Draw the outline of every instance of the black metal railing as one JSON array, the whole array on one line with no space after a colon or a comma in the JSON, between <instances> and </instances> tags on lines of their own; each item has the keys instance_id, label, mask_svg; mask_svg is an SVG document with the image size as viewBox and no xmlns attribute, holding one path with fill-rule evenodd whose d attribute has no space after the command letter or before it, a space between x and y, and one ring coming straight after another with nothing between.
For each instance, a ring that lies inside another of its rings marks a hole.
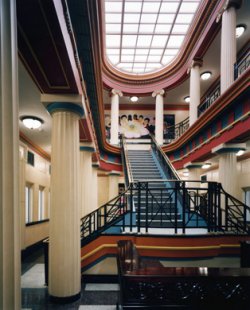
<instances>
[{"instance_id":1,"label":"black metal railing","mask_svg":"<svg viewBox=\"0 0 250 310\"><path fill-rule=\"evenodd\" d=\"M187 181L173 180L150 180L150 182L143 180L139 182L133 182L126 191L95 211L85 216L81 221L81 227L82 239L87 240L94 238L112 226L118 228L116 233L120 233L125 231L138 233L145 232L150 232L150 228L159 228L170 229L169 233L186 233L186 229L195 228L205 229L204 233L206 232L215 232L239 234L250 234L247 219L247 213L250 213L250 208L229 194L224 191L220 183L214 182ZM166 183L168 186L161 186Z\"/></svg>"},{"instance_id":2,"label":"black metal railing","mask_svg":"<svg viewBox=\"0 0 250 310\"><path fill-rule=\"evenodd\" d=\"M151 141L151 148L155 155L162 168L166 174L169 179L176 180L180 180L180 179L177 172L169 159L162 149L158 144L154 136L152 135L150 135Z\"/></svg>"},{"instance_id":3,"label":"black metal railing","mask_svg":"<svg viewBox=\"0 0 250 310\"><path fill-rule=\"evenodd\" d=\"M215 101L220 95L220 83L216 85L213 91L210 92L206 97L204 101L200 103L197 109L197 114L199 118Z\"/></svg>"},{"instance_id":4,"label":"black metal railing","mask_svg":"<svg viewBox=\"0 0 250 310\"><path fill-rule=\"evenodd\" d=\"M189 117L188 117L181 122L172 126L168 126L166 132L165 134L164 132L164 139L166 143L170 143L178 139L189 127Z\"/></svg>"},{"instance_id":5,"label":"black metal railing","mask_svg":"<svg viewBox=\"0 0 250 310\"><path fill-rule=\"evenodd\" d=\"M248 49L244 55L235 63L234 68L234 78L235 80L241 75L249 68L250 64L250 49Z\"/></svg>"}]
</instances>

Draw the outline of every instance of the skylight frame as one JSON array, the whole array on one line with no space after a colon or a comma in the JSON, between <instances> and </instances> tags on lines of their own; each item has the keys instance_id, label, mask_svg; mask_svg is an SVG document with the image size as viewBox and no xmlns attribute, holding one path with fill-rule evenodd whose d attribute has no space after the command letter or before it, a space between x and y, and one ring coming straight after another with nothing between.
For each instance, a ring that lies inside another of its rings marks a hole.
<instances>
[{"instance_id":1,"label":"skylight frame","mask_svg":"<svg viewBox=\"0 0 250 310\"><path fill-rule=\"evenodd\" d=\"M105 10L104 14L105 26L105 39L106 57L112 66L125 73L142 75L158 71L172 62L177 56L184 42L193 20L196 13L202 0L107 0L103 0ZM166 11L169 3L170 10ZM172 42L175 37L177 42ZM114 63L114 58L119 61ZM150 11L150 3L153 7ZM106 17L108 17L108 23L106 23ZM116 55L119 48L119 56ZM127 49L130 53L125 53Z\"/></svg>"}]
</instances>

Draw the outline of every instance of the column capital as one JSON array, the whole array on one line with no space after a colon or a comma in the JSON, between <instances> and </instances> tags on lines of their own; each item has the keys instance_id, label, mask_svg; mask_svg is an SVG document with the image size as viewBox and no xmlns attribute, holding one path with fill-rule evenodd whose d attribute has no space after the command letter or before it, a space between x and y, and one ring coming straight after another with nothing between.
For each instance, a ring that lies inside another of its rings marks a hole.
<instances>
[{"instance_id":1,"label":"column capital","mask_svg":"<svg viewBox=\"0 0 250 310\"><path fill-rule=\"evenodd\" d=\"M224 12L230 8L233 7L236 9L239 9L240 8L242 4L242 0L227 0L222 8L218 14L216 20L217 24L219 22Z\"/></svg>"},{"instance_id":2,"label":"column capital","mask_svg":"<svg viewBox=\"0 0 250 310\"><path fill-rule=\"evenodd\" d=\"M164 96L165 94L165 90L163 89L159 89L161 90L157 90L152 93L152 97L156 97L158 95Z\"/></svg>"},{"instance_id":3,"label":"column capital","mask_svg":"<svg viewBox=\"0 0 250 310\"><path fill-rule=\"evenodd\" d=\"M120 90L114 89L113 88L110 92L110 96L114 95L118 95L120 97L124 96L123 95L123 94Z\"/></svg>"},{"instance_id":4,"label":"column capital","mask_svg":"<svg viewBox=\"0 0 250 310\"><path fill-rule=\"evenodd\" d=\"M187 74L189 74L192 68L197 67L195 66L202 67L203 63L203 60L200 58L194 58L191 63L191 64L188 69L187 72Z\"/></svg>"},{"instance_id":5,"label":"column capital","mask_svg":"<svg viewBox=\"0 0 250 310\"><path fill-rule=\"evenodd\" d=\"M74 103L68 102L52 102L54 103L50 103L46 108L51 115L55 112L60 111L68 111L77 114L82 118L84 115L84 111L82 107Z\"/></svg>"},{"instance_id":6,"label":"column capital","mask_svg":"<svg viewBox=\"0 0 250 310\"><path fill-rule=\"evenodd\" d=\"M223 143L212 149L212 153L220 154L225 153L236 153L240 151L240 150L245 151L246 149L246 144L244 143L233 144L227 143Z\"/></svg>"}]
</instances>

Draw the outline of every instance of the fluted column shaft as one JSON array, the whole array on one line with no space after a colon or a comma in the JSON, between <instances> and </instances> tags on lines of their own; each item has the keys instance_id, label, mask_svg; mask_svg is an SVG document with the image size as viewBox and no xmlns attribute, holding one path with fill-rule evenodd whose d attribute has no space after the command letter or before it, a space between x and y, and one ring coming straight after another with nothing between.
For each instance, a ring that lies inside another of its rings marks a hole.
<instances>
[{"instance_id":1,"label":"fluted column shaft","mask_svg":"<svg viewBox=\"0 0 250 310\"><path fill-rule=\"evenodd\" d=\"M111 128L110 135L111 133L110 143L114 145L118 145L119 141L119 95L121 98L122 94L119 90L117 90L113 89L111 92Z\"/></svg>"},{"instance_id":2,"label":"fluted column shaft","mask_svg":"<svg viewBox=\"0 0 250 310\"><path fill-rule=\"evenodd\" d=\"M119 192L118 185L119 177L120 176L116 175L113 174L109 175L109 200L110 200L116 197L116 195L117 197Z\"/></svg>"},{"instance_id":3,"label":"fluted column shaft","mask_svg":"<svg viewBox=\"0 0 250 310\"><path fill-rule=\"evenodd\" d=\"M91 201L90 212L91 212L95 210L99 207L98 204L98 182L97 167L92 167L92 172L91 189L92 196Z\"/></svg>"},{"instance_id":4,"label":"fluted column shaft","mask_svg":"<svg viewBox=\"0 0 250 310\"><path fill-rule=\"evenodd\" d=\"M163 126L164 108L164 97L163 97L165 92L164 90L161 90L153 92L152 96L156 98L155 101L155 138L158 144L161 145L163 144Z\"/></svg>"},{"instance_id":5,"label":"fluted column shaft","mask_svg":"<svg viewBox=\"0 0 250 310\"><path fill-rule=\"evenodd\" d=\"M78 298L81 290L80 253L80 180L79 169L80 165L79 150L79 118L80 108L72 104L65 104L52 103L48 108L52 116L52 141L51 164L52 169L51 176L51 200L50 223L49 262L49 293L52 297L61 298Z\"/></svg>"},{"instance_id":6,"label":"fluted column shaft","mask_svg":"<svg viewBox=\"0 0 250 310\"><path fill-rule=\"evenodd\" d=\"M221 41L221 94L233 83L234 79L234 64L236 61L236 37L235 33L236 23L236 9L232 6L223 12L222 18Z\"/></svg>"},{"instance_id":7,"label":"fluted column shaft","mask_svg":"<svg viewBox=\"0 0 250 310\"><path fill-rule=\"evenodd\" d=\"M1 227L0 240L0 309L13 310L21 309L20 267L21 263L20 254L20 212L18 192L19 182L19 126L18 119L19 115L18 106L18 72L17 43L16 6L16 1L0 0L0 177L0 227Z\"/></svg>"},{"instance_id":8,"label":"fluted column shaft","mask_svg":"<svg viewBox=\"0 0 250 310\"><path fill-rule=\"evenodd\" d=\"M92 194L92 186L91 182L92 178L92 154L91 150L85 150L81 148L80 149L80 168L81 198L81 217L82 217L91 212L92 200L91 202Z\"/></svg>"},{"instance_id":9,"label":"fluted column shaft","mask_svg":"<svg viewBox=\"0 0 250 310\"><path fill-rule=\"evenodd\" d=\"M197 120L198 116L197 109L200 103L200 72L201 62L195 61L194 60L190 70L190 97L189 116L189 126L191 126Z\"/></svg>"},{"instance_id":10,"label":"fluted column shaft","mask_svg":"<svg viewBox=\"0 0 250 310\"><path fill-rule=\"evenodd\" d=\"M238 193L238 188L237 183L238 185L237 178L237 164L236 153L234 152L226 152L228 153L224 153L220 154L219 161L219 182L221 182L224 189L227 192L235 197L237 197Z\"/></svg>"}]
</instances>

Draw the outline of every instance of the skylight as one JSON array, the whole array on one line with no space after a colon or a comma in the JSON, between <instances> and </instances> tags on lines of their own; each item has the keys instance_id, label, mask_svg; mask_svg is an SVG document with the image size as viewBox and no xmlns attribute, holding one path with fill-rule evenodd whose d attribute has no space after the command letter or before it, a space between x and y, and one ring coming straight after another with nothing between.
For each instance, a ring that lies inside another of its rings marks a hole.
<instances>
[{"instance_id":1,"label":"skylight","mask_svg":"<svg viewBox=\"0 0 250 310\"><path fill-rule=\"evenodd\" d=\"M183 43L191 23L200 3L203 0L103 0L105 4L105 32L106 56L109 62L120 71L135 74L143 74L156 71L169 64L177 55Z\"/></svg>"}]
</instances>

